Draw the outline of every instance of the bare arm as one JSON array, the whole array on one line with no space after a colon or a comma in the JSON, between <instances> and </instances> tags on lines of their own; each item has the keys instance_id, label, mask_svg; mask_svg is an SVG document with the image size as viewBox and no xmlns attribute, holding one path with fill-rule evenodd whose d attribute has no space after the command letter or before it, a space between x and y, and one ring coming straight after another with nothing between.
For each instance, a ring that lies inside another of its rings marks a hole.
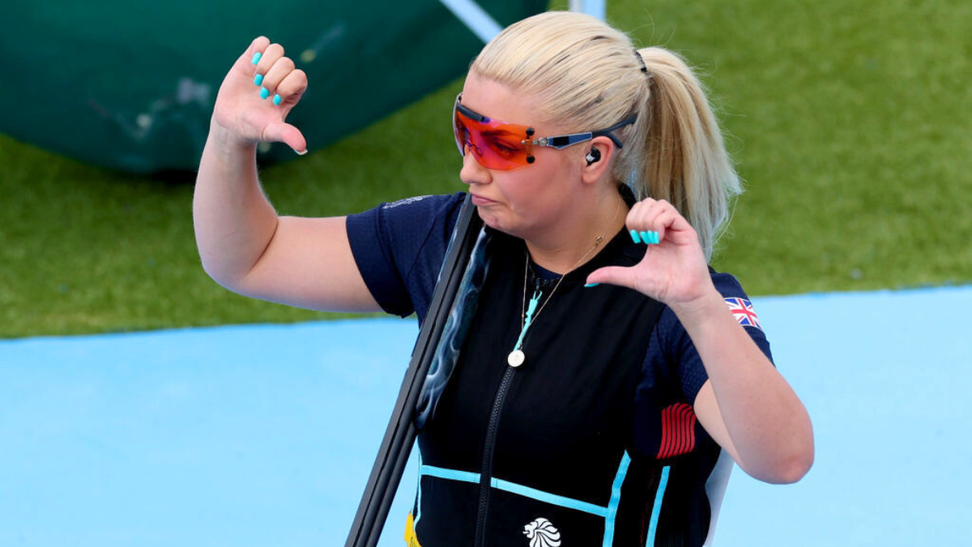
<instances>
[{"instance_id":1,"label":"bare arm","mask_svg":"<svg viewBox=\"0 0 972 547\"><path fill-rule=\"evenodd\" d=\"M698 301L672 308L692 339L710 377L696 396L694 410L704 428L734 459L746 472L755 478L772 483L793 483L806 474L813 462L814 452L812 427L808 413L789 385L732 315L714 286L711 292Z\"/></svg>"},{"instance_id":2,"label":"bare arm","mask_svg":"<svg viewBox=\"0 0 972 547\"><path fill-rule=\"evenodd\" d=\"M694 410L704 428L734 459L750 475L765 482L779 483L796 482L809 470L814 458L813 432L808 413L792 389L731 314L712 282L696 233L672 205L666 202L647 199L633 206L626 221L628 229L658 232L660 244L649 246L644 258L638 265L628 268L613 267L597 270L588 277L588 283L607 282L632 288L668 305L685 327L701 358L709 378L695 398Z\"/></svg>"},{"instance_id":3,"label":"bare arm","mask_svg":"<svg viewBox=\"0 0 972 547\"><path fill-rule=\"evenodd\" d=\"M213 115L209 137L200 162L193 203L193 216L197 243L204 268L213 279L229 289L248 296L313 309L341 311L380 311L366 286L352 256L344 217L315 219L278 216L265 196L258 180L255 156L257 142L285 142L296 150L307 150L304 138L297 128L284 122L287 114L296 105L307 86L306 75L284 56L283 48L262 37L255 40L228 73L220 89ZM267 89L267 99L260 98L261 87L254 85L255 74L263 74L262 87ZM261 54L258 65L251 62L257 52ZM280 95L279 105L269 98Z\"/></svg>"}]
</instances>

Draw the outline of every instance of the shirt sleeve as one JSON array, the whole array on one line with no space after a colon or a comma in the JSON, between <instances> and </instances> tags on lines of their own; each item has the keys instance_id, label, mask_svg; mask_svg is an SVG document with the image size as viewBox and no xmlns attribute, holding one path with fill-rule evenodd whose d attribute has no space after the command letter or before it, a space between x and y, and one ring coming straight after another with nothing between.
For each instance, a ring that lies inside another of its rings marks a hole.
<instances>
[{"instance_id":1,"label":"shirt sleeve","mask_svg":"<svg viewBox=\"0 0 972 547\"><path fill-rule=\"evenodd\" d=\"M663 452L665 448L663 440L659 435L659 425L664 431L666 421L685 419L687 428L694 430L694 440L700 442L708 436L702 427L697 424L691 408L699 391L709 378L699 353L684 327L670 308L666 307L662 312L650 336L647 352L635 399L635 444L642 450L650 453ZM770 346L751 302L736 279L732 275L712 272L712 281L733 314L763 353L772 361Z\"/></svg>"},{"instance_id":2,"label":"shirt sleeve","mask_svg":"<svg viewBox=\"0 0 972 547\"><path fill-rule=\"evenodd\" d=\"M359 270L371 294L385 312L404 317L416 312L421 323L427 311L464 196L464 193L450 195L413 197L391 203L384 203L368 211L347 216L346 224L351 250Z\"/></svg>"}]
</instances>

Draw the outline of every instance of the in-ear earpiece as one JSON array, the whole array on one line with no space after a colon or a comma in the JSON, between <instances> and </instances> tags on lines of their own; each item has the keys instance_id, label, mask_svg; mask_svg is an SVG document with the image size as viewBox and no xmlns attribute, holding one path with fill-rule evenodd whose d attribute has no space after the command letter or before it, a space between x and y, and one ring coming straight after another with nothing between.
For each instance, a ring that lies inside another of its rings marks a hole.
<instances>
[{"instance_id":1,"label":"in-ear earpiece","mask_svg":"<svg viewBox=\"0 0 972 547\"><path fill-rule=\"evenodd\" d=\"M590 152L585 157L588 166L593 164L601 159L601 155L600 151L596 148L592 148Z\"/></svg>"}]
</instances>

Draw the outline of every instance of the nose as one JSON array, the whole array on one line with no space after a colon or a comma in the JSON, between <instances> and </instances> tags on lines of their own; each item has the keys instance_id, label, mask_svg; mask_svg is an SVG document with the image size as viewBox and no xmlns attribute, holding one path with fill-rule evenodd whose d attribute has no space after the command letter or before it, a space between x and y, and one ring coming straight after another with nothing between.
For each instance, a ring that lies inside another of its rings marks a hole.
<instances>
[{"instance_id":1,"label":"nose","mask_svg":"<svg viewBox=\"0 0 972 547\"><path fill-rule=\"evenodd\" d=\"M490 171L482 166L476 159L476 154L471 151L468 143L464 148L463 165L460 174L460 179L465 183L470 185L477 184L488 184L491 180L491 175Z\"/></svg>"}]
</instances>

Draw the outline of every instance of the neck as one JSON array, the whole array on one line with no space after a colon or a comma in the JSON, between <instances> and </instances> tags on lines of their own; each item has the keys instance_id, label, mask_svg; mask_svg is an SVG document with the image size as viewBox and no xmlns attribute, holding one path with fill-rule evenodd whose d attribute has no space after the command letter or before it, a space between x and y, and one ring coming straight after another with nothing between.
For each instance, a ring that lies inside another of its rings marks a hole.
<instances>
[{"instance_id":1,"label":"neck","mask_svg":"<svg viewBox=\"0 0 972 547\"><path fill-rule=\"evenodd\" d=\"M596 199L596 206L590 207L590 201L578 203L577 210L563 214L564 220L552 229L533 237L525 238L527 249L533 261L543 268L563 275L593 258L624 225L628 208L619 193L612 190L599 193L596 198L586 197L587 200ZM600 243L594 246L600 237Z\"/></svg>"}]
</instances>

